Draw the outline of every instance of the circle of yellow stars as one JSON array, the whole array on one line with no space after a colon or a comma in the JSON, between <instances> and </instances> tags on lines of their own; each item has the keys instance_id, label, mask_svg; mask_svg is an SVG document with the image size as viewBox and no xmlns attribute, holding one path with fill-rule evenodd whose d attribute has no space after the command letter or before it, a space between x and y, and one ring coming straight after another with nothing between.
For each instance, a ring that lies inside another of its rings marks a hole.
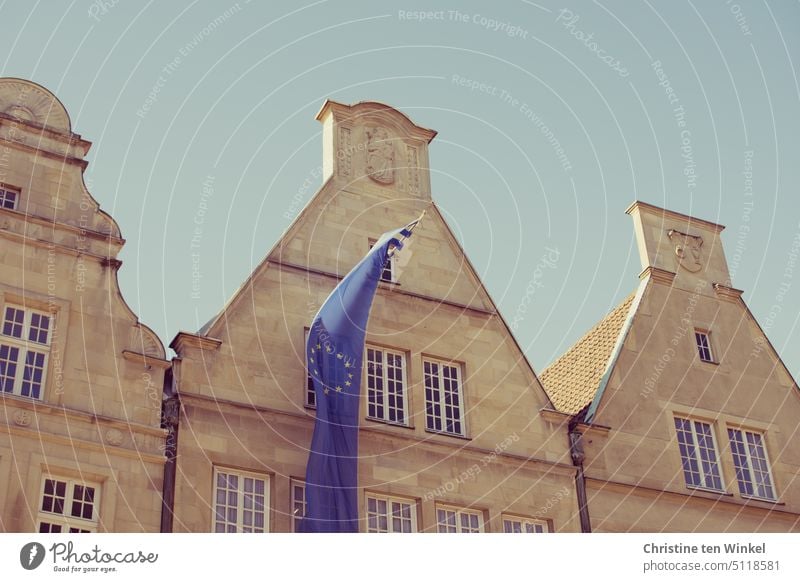
<instances>
[{"instance_id":1,"label":"circle of yellow stars","mask_svg":"<svg viewBox=\"0 0 800 582\"><path fill-rule=\"evenodd\" d=\"M348 387L352 385L353 373L348 372L348 378L343 384ZM310 350L312 354L315 354L317 350L323 350L322 344L318 343ZM336 393L340 393L344 390L341 385L337 385L334 389ZM353 364L349 361L345 361L344 364L345 368L351 368ZM333 353L333 348L329 346L325 346L326 353ZM339 351L336 355L337 359L343 359L345 355ZM330 391L329 387L325 386L323 390L324 394L328 395ZM313 373L318 376L319 373L315 366L313 369ZM313 360L309 357L309 365L314 366Z\"/></svg>"}]
</instances>

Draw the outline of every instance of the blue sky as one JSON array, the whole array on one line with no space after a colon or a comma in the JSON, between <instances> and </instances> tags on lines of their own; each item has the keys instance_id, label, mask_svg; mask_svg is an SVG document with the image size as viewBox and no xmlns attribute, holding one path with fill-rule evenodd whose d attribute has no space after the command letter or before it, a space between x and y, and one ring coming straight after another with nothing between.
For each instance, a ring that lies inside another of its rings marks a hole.
<instances>
[{"instance_id":1,"label":"blue sky","mask_svg":"<svg viewBox=\"0 0 800 582\"><path fill-rule=\"evenodd\" d=\"M345 102L381 100L407 113L417 123L440 132L431 147L433 194L502 311L510 320L535 276L541 284L516 336L539 371L636 287L640 266L627 207L635 198L726 225L723 239L734 282L796 378L800 372L800 279L792 280L793 241L800 236L800 124L797 62L800 55L800 5L796 2L671 1L459 2L248 2L16 1L0 2L4 34L0 37L1 75L32 79L57 94L72 116L74 130L93 143L86 180L96 200L117 219L127 240L119 282L130 305L168 343L178 330L196 330L219 309L288 226L284 210L312 195L320 183L321 137L314 116L326 97ZM556 266L534 275L546 248L559 251ZM199 253L190 247L197 215L203 220ZM192 295L192 269L201 274L200 294ZM752 171L752 196L746 192L744 170Z\"/></svg>"}]
</instances>

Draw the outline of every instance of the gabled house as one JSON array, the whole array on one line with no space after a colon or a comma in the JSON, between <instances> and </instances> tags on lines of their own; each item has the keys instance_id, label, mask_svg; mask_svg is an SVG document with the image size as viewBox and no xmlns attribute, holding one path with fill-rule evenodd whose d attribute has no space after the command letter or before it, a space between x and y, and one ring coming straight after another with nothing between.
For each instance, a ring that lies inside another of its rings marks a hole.
<instances>
[{"instance_id":1,"label":"gabled house","mask_svg":"<svg viewBox=\"0 0 800 582\"><path fill-rule=\"evenodd\" d=\"M305 368L305 333L316 311L341 278L365 255L376 238L428 212L409 245L386 265L375 299L367 333L362 385L359 478L362 532L578 531L573 468L562 428L537 411L552 407L537 378L431 196L427 149L436 132L415 125L404 113L373 101L350 106L327 100L316 118L322 123L324 184L227 305L202 330L179 333L170 344L176 351L173 406L175 420L174 483L172 525L172 531L226 532L243 531L292 532L303 515L305 499L303 481L314 422L314 399Z\"/></svg>"},{"instance_id":2,"label":"gabled house","mask_svg":"<svg viewBox=\"0 0 800 582\"><path fill-rule=\"evenodd\" d=\"M642 267L638 288L541 374L544 387L557 410L571 416L570 437L573 460L579 469L578 494L583 501L583 530L606 532L777 532L800 531L800 447L796 446L800 422L800 391L743 299L741 291L732 287L720 236L723 226L636 201L627 211L634 223Z\"/></svg>"}]
</instances>

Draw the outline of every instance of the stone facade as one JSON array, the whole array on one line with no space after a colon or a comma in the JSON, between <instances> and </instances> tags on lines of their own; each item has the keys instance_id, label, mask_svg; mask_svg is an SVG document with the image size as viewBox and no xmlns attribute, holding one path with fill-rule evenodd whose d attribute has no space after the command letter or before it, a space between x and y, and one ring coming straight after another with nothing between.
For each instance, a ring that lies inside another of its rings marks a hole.
<instances>
[{"instance_id":1,"label":"stone facade","mask_svg":"<svg viewBox=\"0 0 800 582\"><path fill-rule=\"evenodd\" d=\"M542 374L546 388L561 409L574 416L573 429L584 454L583 468L592 530L604 532L638 531L643 532L777 532L800 531L800 450L795 443L800 415L800 391L742 298L742 291L732 288L720 236L722 226L638 202L627 209L634 222L643 269L638 291Z\"/></svg>"},{"instance_id":2,"label":"stone facade","mask_svg":"<svg viewBox=\"0 0 800 582\"><path fill-rule=\"evenodd\" d=\"M372 102L350 106L328 101L317 116L323 126L324 185L227 306L198 333L179 333L171 344L178 354L175 366L177 396L182 404L177 449L174 531L211 531L238 527L225 512L231 509L225 494L253 478L266 492L266 515L253 517L269 531L290 532L306 464L315 415L306 400L305 331L317 309L342 277L366 254L371 241L427 212L408 247L399 253L393 266L395 282L381 282L373 306L367 337L368 349L379 350L402 369L405 406L402 423L370 408L366 376L362 385L362 423L359 442L362 531L380 527L384 501L403 512L402 527L418 531L436 531L445 515L485 531L500 531L515 524L554 531L578 531L574 479L562 418L539 414L539 410L552 408L537 378L431 198L427 146L436 133L417 126L397 110ZM427 429L424 362L440 364L457 375L462 403L463 425L458 436ZM225 479L239 475L235 486ZM229 515L241 519L242 508Z\"/></svg>"},{"instance_id":3,"label":"stone facade","mask_svg":"<svg viewBox=\"0 0 800 582\"><path fill-rule=\"evenodd\" d=\"M160 413L165 369L169 368L162 343L150 329L141 324L123 299L117 281L118 255L124 243L116 222L99 208L84 184L85 157L91 144L72 132L69 117L61 103L44 88L24 80L0 79L0 318L0 530L12 532L69 530L123 532L158 532L160 524L165 431L160 428Z\"/></svg>"},{"instance_id":4,"label":"stone facade","mask_svg":"<svg viewBox=\"0 0 800 582\"><path fill-rule=\"evenodd\" d=\"M428 147L435 134L388 106L367 102L351 106L327 101L317 116L323 127L323 186L227 305L199 331L178 333L170 344L178 356L168 363L160 339L138 320L121 296L116 276L123 239L114 220L99 209L82 180L90 144L72 131L68 114L52 93L26 80L0 79L0 486L0 530L12 532L59 530L126 532L292 531L303 510L303 481L315 413L305 367L305 334L314 314L341 278L364 256L376 238L426 213L407 247L394 258L377 290L368 331L362 386L359 479L363 531L800 531L800 449L792 446L800 416L799 389L729 279L718 225L637 202L631 208L643 268L639 288L542 374L541 384L431 197Z\"/></svg>"}]
</instances>

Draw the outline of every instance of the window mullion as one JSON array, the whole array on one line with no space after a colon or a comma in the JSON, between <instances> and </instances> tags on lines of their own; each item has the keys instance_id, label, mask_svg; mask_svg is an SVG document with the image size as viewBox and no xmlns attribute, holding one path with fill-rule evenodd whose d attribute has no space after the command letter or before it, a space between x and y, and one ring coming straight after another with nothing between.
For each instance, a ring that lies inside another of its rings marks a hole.
<instances>
[{"instance_id":1,"label":"window mullion","mask_svg":"<svg viewBox=\"0 0 800 582\"><path fill-rule=\"evenodd\" d=\"M700 451L700 442L696 428L696 421L689 419L689 423L692 433L694 454L698 467L703 487L708 487L706 474L703 466L702 455Z\"/></svg>"},{"instance_id":2,"label":"window mullion","mask_svg":"<svg viewBox=\"0 0 800 582\"><path fill-rule=\"evenodd\" d=\"M389 365L389 352L385 350L380 350L383 352L382 357L383 364L382 369L382 384L383 402L384 404L381 417L383 421L388 421L389 417L389 377L388 373Z\"/></svg>"}]
</instances>

